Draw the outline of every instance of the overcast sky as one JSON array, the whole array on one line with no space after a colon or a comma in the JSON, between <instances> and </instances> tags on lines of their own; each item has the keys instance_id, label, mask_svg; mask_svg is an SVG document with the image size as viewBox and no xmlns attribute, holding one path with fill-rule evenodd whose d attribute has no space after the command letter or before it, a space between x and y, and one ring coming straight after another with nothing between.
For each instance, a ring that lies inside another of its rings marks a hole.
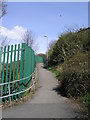
<instances>
[{"instance_id":1,"label":"overcast sky","mask_svg":"<svg viewBox=\"0 0 90 120\"><path fill-rule=\"evenodd\" d=\"M55 3L33 3L27 2L29 3L23 2L17 3L19 2L12 2L14 3L9 2L8 4L7 2L7 14L3 17L2 22L2 29L1 33L4 37L7 36L7 38L11 40L10 44L20 43L21 39L22 41L22 36L27 29L30 30L31 30L36 34L35 38L37 43L39 44L39 48L38 52L41 53L39 52L45 53L46 51L46 38L42 37L45 35L47 35L49 40L49 42L58 38L58 35L64 31L68 28L75 27L76 28L84 27L88 27L88 3L83 2L79 3L61 2Z\"/></svg>"}]
</instances>

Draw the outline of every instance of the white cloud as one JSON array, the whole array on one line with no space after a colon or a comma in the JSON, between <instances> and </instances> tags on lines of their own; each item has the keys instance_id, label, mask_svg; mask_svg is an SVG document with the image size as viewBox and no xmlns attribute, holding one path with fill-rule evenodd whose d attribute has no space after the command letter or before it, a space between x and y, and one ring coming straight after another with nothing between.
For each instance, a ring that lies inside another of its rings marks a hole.
<instances>
[{"instance_id":1,"label":"white cloud","mask_svg":"<svg viewBox=\"0 0 90 120\"><path fill-rule=\"evenodd\" d=\"M1 36L6 37L9 39L14 40L22 40L23 35L27 29L22 27L23 26L16 26L12 29L11 30L6 28L7 27L4 27L0 26L1 30Z\"/></svg>"}]
</instances>

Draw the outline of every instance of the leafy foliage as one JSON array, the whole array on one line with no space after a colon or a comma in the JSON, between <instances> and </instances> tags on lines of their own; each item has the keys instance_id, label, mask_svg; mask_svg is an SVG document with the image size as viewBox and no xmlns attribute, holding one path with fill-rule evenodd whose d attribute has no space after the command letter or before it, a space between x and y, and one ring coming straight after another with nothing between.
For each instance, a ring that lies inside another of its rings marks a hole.
<instances>
[{"instance_id":1,"label":"leafy foliage","mask_svg":"<svg viewBox=\"0 0 90 120\"><path fill-rule=\"evenodd\" d=\"M7 13L6 9L7 5L5 2L3 2L0 0L0 19Z\"/></svg>"},{"instance_id":2,"label":"leafy foliage","mask_svg":"<svg viewBox=\"0 0 90 120\"><path fill-rule=\"evenodd\" d=\"M78 54L73 57L73 58L68 61L64 63L62 67L63 67L62 77L61 79L62 81L61 84L62 82L61 86L63 90L64 88L64 92L65 90L67 96L69 97L73 97L82 96L86 94L88 91L89 93L89 84L88 69L88 54L82 53L83 54L78 53Z\"/></svg>"},{"instance_id":3,"label":"leafy foliage","mask_svg":"<svg viewBox=\"0 0 90 120\"><path fill-rule=\"evenodd\" d=\"M51 55L50 53L49 60L49 66L57 65L65 61L65 60L69 60L71 58L76 54L77 54L78 51L84 52L88 50L88 32L90 29L86 29L88 30L85 30L81 31L83 30L76 32L69 32L64 34L60 36L53 49L53 51Z\"/></svg>"},{"instance_id":4,"label":"leafy foliage","mask_svg":"<svg viewBox=\"0 0 90 120\"><path fill-rule=\"evenodd\" d=\"M89 95L90 91L89 93L90 88L89 87L90 83L89 78L88 65L89 41L89 36L90 28L86 28L88 29L80 29L79 31L73 32L70 31L61 35L58 39L58 40L54 46L48 51L52 51L51 55L50 53L49 56L49 66L54 68L58 70L60 74L59 77L60 82L61 80L61 88L62 88L64 92L67 97L77 97L75 98L81 97L87 101L88 101L86 97L87 97L87 92ZM54 50L51 50L52 49Z\"/></svg>"}]
</instances>

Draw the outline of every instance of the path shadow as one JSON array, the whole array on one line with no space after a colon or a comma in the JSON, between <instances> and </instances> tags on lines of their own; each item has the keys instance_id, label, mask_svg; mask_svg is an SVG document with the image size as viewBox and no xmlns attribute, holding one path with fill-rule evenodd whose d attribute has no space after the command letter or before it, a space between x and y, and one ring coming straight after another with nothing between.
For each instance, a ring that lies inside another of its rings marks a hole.
<instances>
[{"instance_id":1,"label":"path shadow","mask_svg":"<svg viewBox=\"0 0 90 120\"><path fill-rule=\"evenodd\" d=\"M52 89L53 91L57 92L58 95L65 97L67 97L65 91L59 86L61 85L58 85Z\"/></svg>"},{"instance_id":2,"label":"path shadow","mask_svg":"<svg viewBox=\"0 0 90 120\"><path fill-rule=\"evenodd\" d=\"M40 67L44 69L48 69L47 68L44 64L40 63Z\"/></svg>"},{"instance_id":3,"label":"path shadow","mask_svg":"<svg viewBox=\"0 0 90 120\"><path fill-rule=\"evenodd\" d=\"M48 70L46 66L43 65L42 67L43 69L47 69Z\"/></svg>"},{"instance_id":4,"label":"path shadow","mask_svg":"<svg viewBox=\"0 0 90 120\"><path fill-rule=\"evenodd\" d=\"M81 120L81 117L82 118L85 118L83 119L82 120L90 120L86 118L88 118L87 113L88 115L88 112L84 110L84 111L77 108L77 107L73 109L74 113L78 114L77 115L75 118L75 119L76 120L78 118L80 118L79 120ZM58 85L52 89L53 91L57 92L57 94L63 97L64 97L68 98L65 92L60 86L61 85ZM70 120L74 120L74 119L70 119Z\"/></svg>"},{"instance_id":5,"label":"path shadow","mask_svg":"<svg viewBox=\"0 0 90 120\"><path fill-rule=\"evenodd\" d=\"M38 86L38 89L42 88L42 86Z\"/></svg>"}]
</instances>

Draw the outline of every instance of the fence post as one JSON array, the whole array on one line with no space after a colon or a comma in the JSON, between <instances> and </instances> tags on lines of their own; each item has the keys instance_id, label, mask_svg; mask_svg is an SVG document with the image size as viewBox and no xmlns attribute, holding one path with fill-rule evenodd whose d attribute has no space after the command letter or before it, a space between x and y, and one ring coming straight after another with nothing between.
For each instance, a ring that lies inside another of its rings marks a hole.
<instances>
[{"instance_id":1,"label":"fence post","mask_svg":"<svg viewBox=\"0 0 90 120\"><path fill-rule=\"evenodd\" d=\"M6 51L6 47L5 45L4 49L3 62L2 75L2 83L4 82L4 74L5 62L5 57ZM3 92L4 86L2 85L1 88L1 96L3 96ZM1 102L3 102L3 98L2 97Z\"/></svg>"},{"instance_id":2,"label":"fence post","mask_svg":"<svg viewBox=\"0 0 90 120\"><path fill-rule=\"evenodd\" d=\"M6 73L5 82L7 82L8 78L8 68L9 56L9 50L10 46L8 46L7 56L6 69ZM7 83L5 86L5 95L7 92ZM6 98L5 99L6 101Z\"/></svg>"},{"instance_id":3,"label":"fence post","mask_svg":"<svg viewBox=\"0 0 90 120\"><path fill-rule=\"evenodd\" d=\"M20 65L20 75L19 79L22 79L24 75L24 57L25 51L25 47L24 43L22 43L21 48L21 52ZM19 84L19 92L24 88L23 81L20 81ZM23 93L19 95L19 98L22 97Z\"/></svg>"},{"instance_id":4,"label":"fence post","mask_svg":"<svg viewBox=\"0 0 90 120\"><path fill-rule=\"evenodd\" d=\"M10 93L11 95L10 90L10 84L8 82L8 86L9 96L9 101L11 104L11 98Z\"/></svg>"},{"instance_id":5,"label":"fence post","mask_svg":"<svg viewBox=\"0 0 90 120\"><path fill-rule=\"evenodd\" d=\"M14 91L15 89L15 94L16 93L19 91L19 92L23 90L30 87L30 83L32 83L32 87L36 87L34 85L34 83L36 79L37 75L37 66L36 69L35 69L35 65L37 62L41 62L41 57L37 56L35 56L35 54L33 50L28 46L24 43L22 44L21 53L21 60L19 59L20 57L20 44L18 44L18 49L16 49L17 47L15 44L15 50L13 46L14 45L8 46L8 48L7 50L5 46L3 52L3 58L2 75L2 81L0 81L1 83L5 83L10 82L9 84L5 84L1 86L1 96L2 96L8 93L9 94L8 98L11 104L11 100L13 100L15 96L15 99L17 99L18 95L20 96L18 97L22 97L22 95L26 92L21 93L20 95L20 92L17 96L17 93L16 95L14 94L14 96L10 96L12 95L10 94L14 93ZM1 67L1 59L2 51L0 47L0 49L0 69ZM12 82L16 79L17 80L24 78L22 77L26 78L26 79L14 82ZM2 98L2 102L6 100L6 98ZM34 73L35 75L35 79L34 81ZM5 69L6 70L6 74L5 71ZM32 76L29 75L33 74L32 75ZM1 69L0 72L1 74ZM35 72L33 71L35 70ZM9 76L8 74L9 72ZM6 69L5 68L6 66Z\"/></svg>"},{"instance_id":6,"label":"fence post","mask_svg":"<svg viewBox=\"0 0 90 120\"><path fill-rule=\"evenodd\" d=\"M35 74L35 79L36 81L37 73L37 67L36 65Z\"/></svg>"},{"instance_id":7,"label":"fence post","mask_svg":"<svg viewBox=\"0 0 90 120\"><path fill-rule=\"evenodd\" d=\"M0 83L2 83L1 78L1 67L2 59L1 61L2 55L2 47L0 47ZM0 90L0 94L1 96L1 92ZM1 104L1 99L0 102ZM0 87L1 87L1 86L0 85Z\"/></svg>"},{"instance_id":8,"label":"fence post","mask_svg":"<svg viewBox=\"0 0 90 120\"><path fill-rule=\"evenodd\" d=\"M34 74L32 74L32 82L33 90L35 90L34 82L33 77Z\"/></svg>"},{"instance_id":9,"label":"fence post","mask_svg":"<svg viewBox=\"0 0 90 120\"><path fill-rule=\"evenodd\" d=\"M16 80L18 80L18 76L19 66L19 56L20 48L20 44L18 44L18 48L17 59L17 64L16 68L17 66L16 75ZM15 92L16 94L17 90L17 84L18 86L17 81L15 87L16 87ZM17 99L17 95L15 95L15 99Z\"/></svg>"},{"instance_id":10,"label":"fence post","mask_svg":"<svg viewBox=\"0 0 90 120\"><path fill-rule=\"evenodd\" d=\"M16 44L14 50L14 55L13 68L13 77L12 81L16 80L15 79L15 73L16 65L15 67L16 61ZM12 94L14 90L14 83L12 83ZM13 101L13 97L12 95L12 99Z\"/></svg>"},{"instance_id":11,"label":"fence post","mask_svg":"<svg viewBox=\"0 0 90 120\"><path fill-rule=\"evenodd\" d=\"M13 44L11 47L11 51L10 60L10 64L9 77L9 82L11 82L11 78L12 70L12 60L13 48ZM10 99L9 98L9 100L10 100Z\"/></svg>"}]
</instances>

